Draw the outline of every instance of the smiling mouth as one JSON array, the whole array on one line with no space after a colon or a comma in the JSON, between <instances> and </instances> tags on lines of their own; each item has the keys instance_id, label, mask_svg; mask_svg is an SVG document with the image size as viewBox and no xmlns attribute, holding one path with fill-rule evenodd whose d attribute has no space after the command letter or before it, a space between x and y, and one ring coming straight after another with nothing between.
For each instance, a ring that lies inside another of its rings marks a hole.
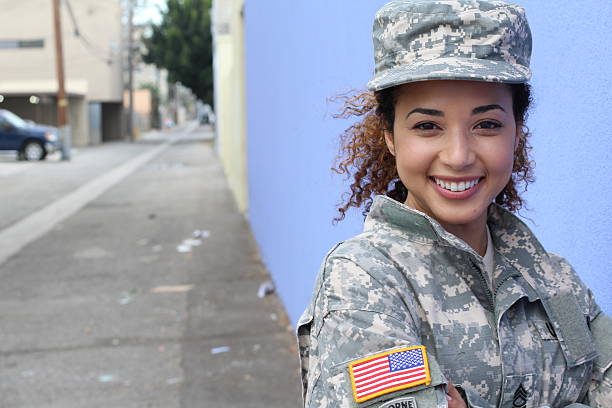
<instances>
[{"instance_id":1,"label":"smiling mouth","mask_svg":"<svg viewBox=\"0 0 612 408\"><path fill-rule=\"evenodd\" d=\"M476 186L485 177L482 177L470 180L465 180L458 182L450 182L438 179L439 178L431 177L429 178L437 184L437 185L446 190L452 192L462 192L470 189Z\"/></svg>"}]
</instances>

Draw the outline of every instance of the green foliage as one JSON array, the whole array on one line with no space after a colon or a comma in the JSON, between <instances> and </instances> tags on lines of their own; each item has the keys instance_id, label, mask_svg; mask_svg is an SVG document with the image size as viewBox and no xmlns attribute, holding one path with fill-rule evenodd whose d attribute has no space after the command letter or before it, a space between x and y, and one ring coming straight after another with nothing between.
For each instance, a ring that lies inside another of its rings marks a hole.
<instances>
[{"instance_id":1,"label":"green foliage","mask_svg":"<svg viewBox=\"0 0 612 408\"><path fill-rule=\"evenodd\" d=\"M146 49L143 59L146 63L153 64L160 68L167 68L170 82L179 82L192 91L201 100L212 105L213 99L213 75L211 21L210 16L211 0L167 0L167 10L162 16L162 22L158 25L152 25L151 36L143 39Z\"/></svg>"}]
</instances>

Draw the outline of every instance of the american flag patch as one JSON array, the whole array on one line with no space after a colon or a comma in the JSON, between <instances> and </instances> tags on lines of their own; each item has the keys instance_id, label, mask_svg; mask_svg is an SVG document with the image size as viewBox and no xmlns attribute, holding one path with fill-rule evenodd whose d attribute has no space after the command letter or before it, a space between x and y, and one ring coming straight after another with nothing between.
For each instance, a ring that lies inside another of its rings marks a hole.
<instances>
[{"instance_id":1,"label":"american flag patch","mask_svg":"<svg viewBox=\"0 0 612 408\"><path fill-rule=\"evenodd\" d=\"M431 381L425 346L416 346L397 349L358 360L349 364L349 372L352 384L353 394L356 402L360 403L384 394L403 389L430 383Z\"/></svg>"}]
</instances>

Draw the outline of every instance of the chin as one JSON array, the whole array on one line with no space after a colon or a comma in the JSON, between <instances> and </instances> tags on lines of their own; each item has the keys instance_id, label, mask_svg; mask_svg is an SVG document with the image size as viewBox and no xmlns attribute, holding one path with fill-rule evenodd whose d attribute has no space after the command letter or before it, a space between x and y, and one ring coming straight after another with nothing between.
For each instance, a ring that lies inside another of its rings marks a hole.
<instances>
[{"instance_id":1,"label":"chin","mask_svg":"<svg viewBox=\"0 0 612 408\"><path fill-rule=\"evenodd\" d=\"M474 197L472 200L448 200L440 198L436 193L422 200L413 196L417 200L406 200L405 204L425 213L447 228L451 226L466 226L478 222L484 214L486 218L487 208L490 203L483 199Z\"/></svg>"},{"instance_id":2,"label":"chin","mask_svg":"<svg viewBox=\"0 0 612 408\"><path fill-rule=\"evenodd\" d=\"M454 226L466 226L479 221L484 214L486 214L486 207L482 208L458 209L448 209L441 211L434 211L433 218L443 225Z\"/></svg>"}]
</instances>

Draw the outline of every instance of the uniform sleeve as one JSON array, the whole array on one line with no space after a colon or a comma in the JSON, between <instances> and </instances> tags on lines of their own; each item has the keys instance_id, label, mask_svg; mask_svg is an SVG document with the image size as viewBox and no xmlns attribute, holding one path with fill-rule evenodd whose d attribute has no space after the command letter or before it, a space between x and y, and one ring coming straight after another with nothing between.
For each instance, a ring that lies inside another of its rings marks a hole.
<instances>
[{"instance_id":1,"label":"uniform sleeve","mask_svg":"<svg viewBox=\"0 0 612 408\"><path fill-rule=\"evenodd\" d=\"M427 353L431 382L385 393L358 403L349 372L349 364L368 357L422 345L418 330L407 308L408 300L398 297L390 283L375 278L355 263L347 259L333 259L328 265L328 272L318 308L318 321L312 329L318 351L319 378L308 384L306 407L396 407L442 408L447 407L446 392L446 381L432 353ZM368 386L374 395L379 387L385 387L385 378ZM375 276L393 279L393 274L380 273Z\"/></svg>"},{"instance_id":2,"label":"uniform sleeve","mask_svg":"<svg viewBox=\"0 0 612 408\"><path fill-rule=\"evenodd\" d=\"M329 401L329 406L340 407L385 407L413 399L419 408L429 408L446 407L446 381L432 355L428 353L428 364L432 380L430 384L425 384L386 394L361 403L356 403L348 368L349 363L374 355L422 344L410 327L393 317L377 312L365 310L338 310L328 313L318 337L322 359L321 376L313 391L313 395L320 395L318 401L314 401L310 406L315 407L327 406L318 403L323 400ZM376 389L376 382L372 387Z\"/></svg>"},{"instance_id":3,"label":"uniform sleeve","mask_svg":"<svg viewBox=\"0 0 612 408\"><path fill-rule=\"evenodd\" d=\"M556 261L561 267L561 271L568 276L575 286L573 291L579 295L585 305L588 315L588 322L595 345L598 356L594 361L593 368L592 379L587 392L581 403L573 404L566 408L592 407L593 408L608 408L612 406L612 340L612 319L603 312L602 312L593 295L591 290L583 283L570 263L564 258L559 255L553 253L549 253L552 259Z\"/></svg>"},{"instance_id":4,"label":"uniform sleeve","mask_svg":"<svg viewBox=\"0 0 612 408\"><path fill-rule=\"evenodd\" d=\"M597 349L599 355L594 362L593 371L593 377L587 394L584 403L593 408L604 408L612 406L612 371L611 367L612 363L612 319L601 311L590 324L591 330Z\"/></svg>"}]
</instances>

